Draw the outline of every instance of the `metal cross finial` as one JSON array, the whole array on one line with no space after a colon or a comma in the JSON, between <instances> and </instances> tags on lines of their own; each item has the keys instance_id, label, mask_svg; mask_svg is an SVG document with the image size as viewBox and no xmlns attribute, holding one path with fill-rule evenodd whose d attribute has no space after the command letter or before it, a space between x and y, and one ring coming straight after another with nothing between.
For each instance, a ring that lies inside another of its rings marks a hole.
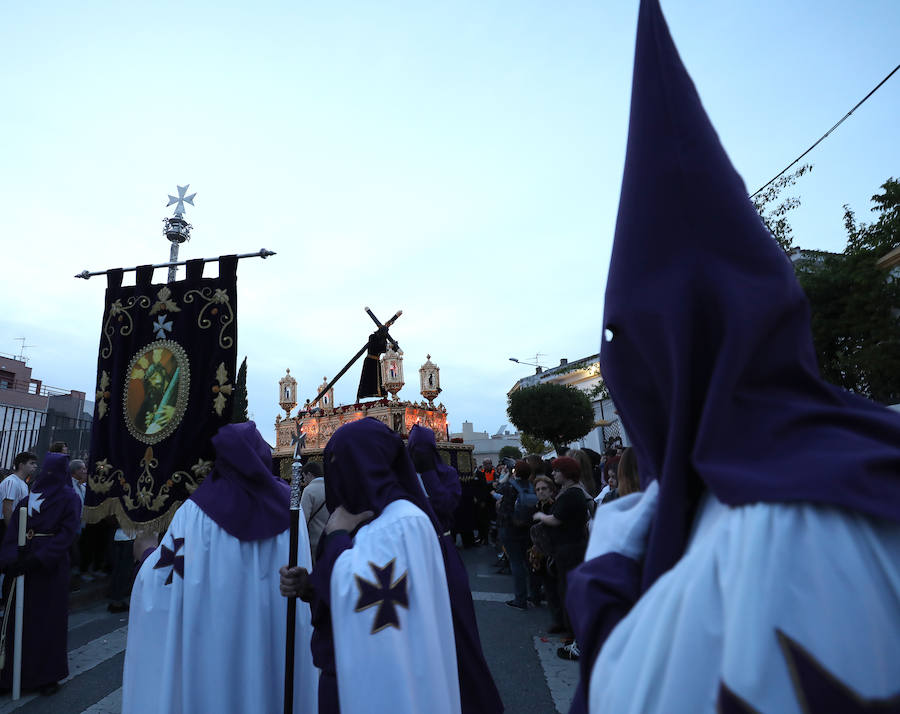
<instances>
[{"instance_id":1,"label":"metal cross finial","mask_svg":"<svg viewBox=\"0 0 900 714\"><path fill-rule=\"evenodd\" d=\"M196 192L186 196L186 194L190 184L183 186L177 186L177 190L178 196L168 195L169 202L168 200L167 206L176 205L174 212L174 216L183 216L185 209L184 203L187 203L193 206L193 200L196 195Z\"/></svg>"},{"instance_id":2,"label":"metal cross finial","mask_svg":"<svg viewBox=\"0 0 900 714\"><path fill-rule=\"evenodd\" d=\"M301 451L305 447L306 439L306 434L300 431L299 427L299 418L296 423L298 424L295 430L291 434L291 445L295 447L293 456L294 460L299 460Z\"/></svg>"}]
</instances>

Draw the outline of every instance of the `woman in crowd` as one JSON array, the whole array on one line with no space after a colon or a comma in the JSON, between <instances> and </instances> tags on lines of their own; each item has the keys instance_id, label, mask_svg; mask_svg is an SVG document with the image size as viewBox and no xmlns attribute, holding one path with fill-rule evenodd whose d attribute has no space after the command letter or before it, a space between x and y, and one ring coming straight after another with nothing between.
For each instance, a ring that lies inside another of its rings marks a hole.
<instances>
[{"instance_id":1,"label":"woman in crowd","mask_svg":"<svg viewBox=\"0 0 900 714\"><path fill-rule=\"evenodd\" d=\"M558 595L558 585L551 544L549 538L550 531L541 524L535 524L531 530L532 545L529 551L529 561L532 581L534 585L533 592L538 593L542 591L547 601L553 620L547 631L551 634L558 634L566 631L563 619L562 607ZM551 477L539 474L534 480L534 487L538 500L538 512L551 515L558 488Z\"/></svg>"},{"instance_id":2,"label":"woman in crowd","mask_svg":"<svg viewBox=\"0 0 900 714\"><path fill-rule=\"evenodd\" d=\"M539 511L532 517L535 521L549 528L549 537L556 567L557 589L560 603L565 603L567 574L582 561L586 547L588 534L587 525L590 515L588 504L593 500L580 483L581 471L578 462L569 457L560 457L552 462L554 480L560 490L549 514ZM567 632L571 630L567 614L563 608L563 624Z\"/></svg>"},{"instance_id":3,"label":"woman in crowd","mask_svg":"<svg viewBox=\"0 0 900 714\"><path fill-rule=\"evenodd\" d=\"M600 489L595 483L593 475L593 466L590 458L587 453L579 449L570 449L566 454L567 457L575 459L580 467L581 476L580 483L589 494L593 497L597 495Z\"/></svg>"},{"instance_id":4,"label":"woman in crowd","mask_svg":"<svg viewBox=\"0 0 900 714\"><path fill-rule=\"evenodd\" d=\"M500 489L501 499L497 508L497 518L500 540L507 554L514 583L514 598L506 603L510 607L526 611L528 599L534 603L537 599L536 594L530 587L533 583L529 579L529 571L527 563L527 551L531 544L529 534L531 525L529 512L520 518L516 513L519 498L524 498L531 490L531 469L525 461L521 460L515 463L510 480L503 484Z\"/></svg>"},{"instance_id":5,"label":"woman in crowd","mask_svg":"<svg viewBox=\"0 0 900 714\"><path fill-rule=\"evenodd\" d=\"M529 454L524 459L531 469L532 475L532 481L539 475L545 475L545 468L543 460L539 455Z\"/></svg>"},{"instance_id":6,"label":"woman in crowd","mask_svg":"<svg viewBox=\"0 0 900 714\"><path fill-rule=\"evenodd\" d=\"M641 490L636 454L631 447L627 447L622 454L617 473L617 492L618 496L624 496Z\"/></svg>"}]
</instances>

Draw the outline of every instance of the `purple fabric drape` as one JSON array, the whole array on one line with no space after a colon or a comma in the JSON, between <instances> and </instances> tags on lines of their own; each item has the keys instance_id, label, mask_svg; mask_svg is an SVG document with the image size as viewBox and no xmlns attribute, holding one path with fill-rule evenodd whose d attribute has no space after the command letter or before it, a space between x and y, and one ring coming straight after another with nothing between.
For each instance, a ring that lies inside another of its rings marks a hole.
<instances>
[{"instance_id":1,"label":"purple fabric drape","mask_svg":"<svg viewBox=\"0 0 900 714\"><path fill-rule=\"evenodd\" d=\"M216 453L215 467L190 498L226 532L242 541L253 541L274 537L289 527L289 487L285 482L272 474L271 450L258 431L253 421L224 425L211 440Z\"/></svg>"}]
</instances>

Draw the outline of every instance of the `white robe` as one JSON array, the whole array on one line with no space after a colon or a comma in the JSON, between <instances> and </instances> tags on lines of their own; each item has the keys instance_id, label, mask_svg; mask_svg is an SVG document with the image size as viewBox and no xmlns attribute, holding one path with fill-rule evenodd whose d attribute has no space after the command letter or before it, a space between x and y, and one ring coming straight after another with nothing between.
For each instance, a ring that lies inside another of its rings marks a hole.
<instances>
[{"instance_id":1,"label":"white robe","mask_svg":"<svg viewBox=\"0 0 900 714\"><path fill-rule=\"evenodd\" d=\"M135 581L131 598L128 636L123 679L123 714L194 714L204 712L243 714L282 712L283 696L287 602L279 591L279 568L288 562L289 530L269 539L243 542L225 532L191 500L178 509L160 546L146 558ZM309 643L311 632L309 605L297 600L294 713L316 714L318 671L313 667ZM164 545L172 551L175 538L184 538L184 544L175 553L175 558L183 557L183 578L170 566L158 568ZM305 518L300 514L299 564L310 569L310 557Z\"/></svg>"},{"instance_id":2,"label":"white robe","mask_svg":"<svg viewBox=\"0 0 900 714\"><path fill-rule=\"evenodd\" d=\"M757 711L790 714L803 712L777 629L808 652L829 675L865 699L895 697L900 691L900 525L839 509L805 504L755 504L731 509L707 493L700 507L690 542L682 559L653 585L611 633L595 661L589 688L590 712L679 713L715 712L721 684ZM613 551L639 559L657 498L655 484L647 494L633 494L605 506L593 532L587 558Z\"/></svg>"},{"instance_id":3,"label":"white robe","mask_svg":"<svg viewBox=\"0 0 900 714\"><path fill-rule=\"evenodd\" d=\"M460 714L460 698L454 635L446 577L441 550L432 522L418 507L402 499L389 504L377 519L362 527L356 534L353 547L343 552L336 560L330 580L330 597L341 714ZM360 599L365 587L358 580L381 586L377 574L379 570L387 577L391 592L384 592L388 604ZM376 624L381 607L386 607L392 623L379 628ZM399 603L405 599L408 607Z\"/></svg>"}]
</instances>

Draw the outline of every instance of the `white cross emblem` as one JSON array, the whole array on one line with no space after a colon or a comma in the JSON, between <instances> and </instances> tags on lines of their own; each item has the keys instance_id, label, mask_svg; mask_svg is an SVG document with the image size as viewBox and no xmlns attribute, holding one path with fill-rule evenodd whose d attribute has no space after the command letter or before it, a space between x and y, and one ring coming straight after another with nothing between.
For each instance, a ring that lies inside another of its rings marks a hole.
<instances>
[{"instance_id":1,"label":"white cross emblem","mask_svg":"<svg viewBox=\"0 0 900 714\"><path fill-rule=\"evenodd\" d=\"M185 209L184 203L187 203L193 206L193 199L198 194L194 193L189 195L185 195L189 187L189 184L184 186L178 186L177 189L178 196L168 195L169 203L168 201L167 206L176 205L174 212L174 216L183 216Z\"/></svg>"},{"instance_id":2,"label":"white cross emblem","mask_svg":"<svg viewBox=\"0 0 900 714\"><path fill-rule=\"evenodd\" d=\"M157 338L166 338L166 332L172 330L173 323L169 320L166 320L167 315L164 314L159 316L153 324L153 328Z\"/></svg>"},{"instance_id":3,"label":"white cross emblem","mask_svg":"<svg viewBox=\"0 0 900 714\"><path fill-rule=\"evenodd\" d=\"M38 492L30 492L28 498L27 514L30 518L34 513L40 513L41 506L44 501L42 494Z\"/></svg>"}]
</instances>

